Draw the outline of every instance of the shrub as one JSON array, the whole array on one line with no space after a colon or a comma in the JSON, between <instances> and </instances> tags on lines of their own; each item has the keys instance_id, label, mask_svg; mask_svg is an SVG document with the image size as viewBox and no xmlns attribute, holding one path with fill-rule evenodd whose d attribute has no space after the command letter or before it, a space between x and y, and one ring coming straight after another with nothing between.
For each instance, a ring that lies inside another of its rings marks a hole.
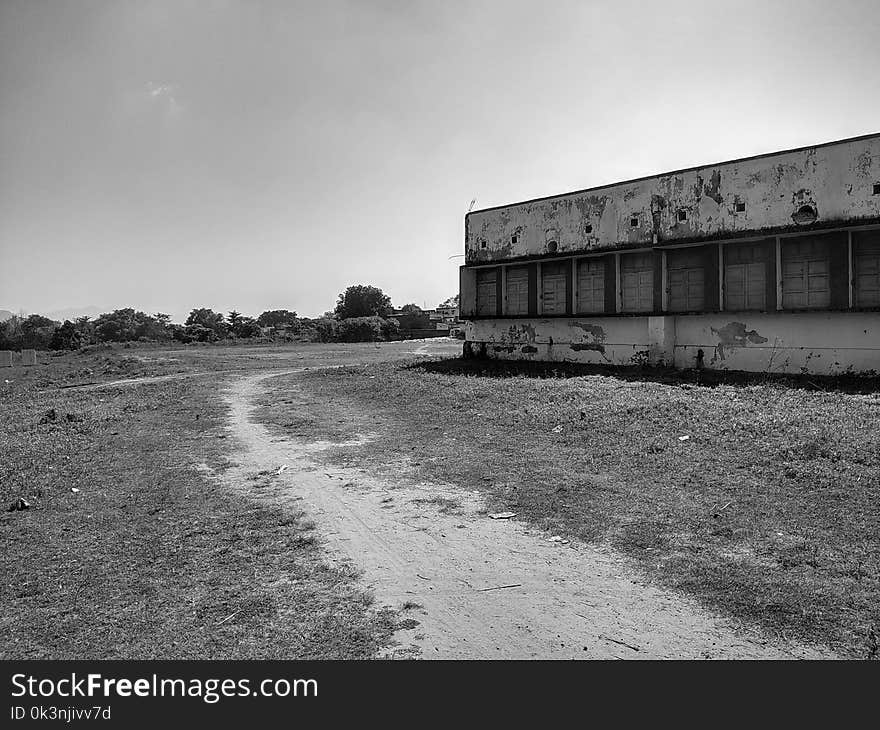
<instances>
[{"instance_id":1,"label":"shrub","mask_svg":"<svg viewBox=\"0 0 880 730\"><path fill-rule=\"evenodd\" d=\"M343 342L373 342L383 340L383 331L382 327L385 320L376 316L369 317L355 317L342 320L338 323L337 336L338 341Z\"/></svg>"},{"instance_id":2,"label":"shrub","mask_svg":"<svg viewBox=\"0 0 880 730\"><path fill-rule=\"evenodd\" d=\"M337 340L337 334L338 324L335 320L327 318L312 320L313 326L314 338L320 342L332 342Z\"/></svg>"}]
</instances>

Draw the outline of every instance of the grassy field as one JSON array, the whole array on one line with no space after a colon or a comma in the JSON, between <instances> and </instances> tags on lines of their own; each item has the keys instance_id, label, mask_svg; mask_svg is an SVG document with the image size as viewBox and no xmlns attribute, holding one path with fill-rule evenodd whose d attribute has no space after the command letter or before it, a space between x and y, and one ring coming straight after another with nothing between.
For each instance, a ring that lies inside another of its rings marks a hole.
<instances>
[{"instance_id":1,"label":"grassy field","mask_svg":"<svg viewBox=\"0 0 880 730\"><path fill-rule=\"evenodd\" d=\"M5 578L0 586L0 658L370 658L390 637L397 619L392 612L375 610L350 571L326 562L310 523L300 515L253 503L220 487L209 474L224 471L231 448L223 428L225 414L216 395L222 374L112 389L79 389L66 386L150 375L276 366L280 348L162 352L144 349L96 348L49 360L49 364L0 371L0 570ZM293 360L335 360L336 349L302 348L286 353ZM32 505L24 511L5 511L19 497Z\"/></svg>"},{"instance_id":2,"label":"grassy field","mask_svg":"<svg viewBox=\"0 0 880 730\"><path fill-rule=\"evenodd\" d=\"M260 418L301 439L346 439L356 433L373 435L364 446L327 452L327 459L395 479L449 483L485 492L490 510L508 510L551 533L614 546L651 580L695 597L708 608L762 629L771 636L825 644L847 656L877 659L880 630L880 398L870 382L843 392L822 389L829 383L764 383L754 380L709 385L686 382L690 376L590 375L571 368L527 368L454 360L429 363L391 363L313 372L274 381L277 389L265 398Z\"/></svg>"}]
</instances>

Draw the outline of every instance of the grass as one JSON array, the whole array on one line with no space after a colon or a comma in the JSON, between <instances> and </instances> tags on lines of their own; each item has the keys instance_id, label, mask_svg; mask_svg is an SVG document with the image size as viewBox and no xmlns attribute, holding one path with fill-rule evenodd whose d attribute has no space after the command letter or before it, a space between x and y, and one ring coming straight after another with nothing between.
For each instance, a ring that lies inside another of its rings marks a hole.
<instances>
[{"instance_id":1,"label":"grass","mask_svg":"<svg viewBox=\"0 0 880 730\"><path fill-rule=\"evenodd\" d=\"M49 365L0 371L0 568L0 659L140 658L279 658L371 658L395 630L396 613L376 610L349 567L327 563L313 527L302 515L255 503L220 486L209 474L225 469L230 445L223 428L225 413L216 393L218 379L187 379L117 389L77 390L62 385L195 369L192 363L163 360L145 352L143 360L114 349L79 353L52 360ZM30 510L7 512L6 507L21 496L31 504Z\"/></svg>"},{"instance_id":2,"label":"grass","mask_svg":"<svg viewBox=\"0 0 880 730\"><path fill-rule=\"evenodd\" d=\"M846 656L877 658L880 615L880 401L873 380L837 381L597 370L443 360L431 363L389 363L305 373L275 384L286 397L264 402L261 418L298 437L344 439L359 433L373 436L361 446L324 452L327 459L394 479L451 484L484 492L491 512L509 509L542 529L593 543L609 544L629 557L648 579L692 596L710 609L763 630L772 637L826 644Z\"/></svg>"}]
</instances>

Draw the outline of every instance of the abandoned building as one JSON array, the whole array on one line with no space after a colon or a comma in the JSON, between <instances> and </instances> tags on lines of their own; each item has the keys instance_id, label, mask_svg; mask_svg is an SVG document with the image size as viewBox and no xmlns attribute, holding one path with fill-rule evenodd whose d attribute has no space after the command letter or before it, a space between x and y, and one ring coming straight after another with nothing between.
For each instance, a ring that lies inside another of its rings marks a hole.
<instances>
[{"instance_id":1,"label":"abandoned building","mask_svg":"<svg viewBox=\"0 0 880 730\"><path fill-rule=\"evenodd\" d=\"M465 218L465 265L460 268L460 317L466 321L466 352L479 357L616 364L646 364L776 372L836 374L880 371L880 133L845 140L682 170L600 187L471 212Z\"/></svg>"}]
</instances>

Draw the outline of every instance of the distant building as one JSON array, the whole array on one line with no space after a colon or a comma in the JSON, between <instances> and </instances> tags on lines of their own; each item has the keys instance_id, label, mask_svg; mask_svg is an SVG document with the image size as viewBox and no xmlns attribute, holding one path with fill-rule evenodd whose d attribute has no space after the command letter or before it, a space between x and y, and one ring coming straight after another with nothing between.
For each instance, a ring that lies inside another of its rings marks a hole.
<instances>
[{"instance_id":1,"label":"distant building","mask_svg":"<svg viewBox=\"0 0 880 730\"><path fill-rule=\"evenodd\" d=\"M459 324L459 312L458 307L452 306L440 306L434 310L429 310L429 317L438 330L448 331L452 328Z\"/></svg>"},{"instance_id":2,"label":"distant building","mask_svg":"<svg viewBox=\"0 0 880 730\"><path fill-rule=\"evenodd\" d=\"M755 371L829 373L880 371L880 134L683 170L469 213L465 220L465 265L461 268L460 301L469 353L494 358L624 364L640 363Z\"/></svg>"}]
</instances>

